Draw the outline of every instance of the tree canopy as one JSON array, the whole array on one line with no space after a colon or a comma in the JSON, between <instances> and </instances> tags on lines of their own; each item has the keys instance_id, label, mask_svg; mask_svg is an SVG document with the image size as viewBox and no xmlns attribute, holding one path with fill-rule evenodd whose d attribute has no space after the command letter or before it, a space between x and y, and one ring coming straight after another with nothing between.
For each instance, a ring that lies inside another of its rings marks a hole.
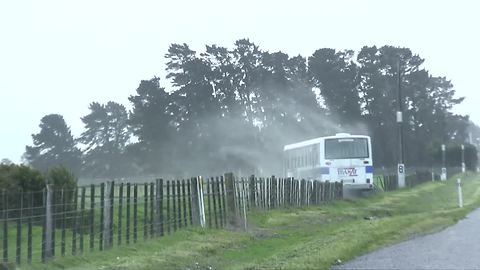
<instances>
[{"instance_id":1,"label":"tree canopy","mask_svg":"<svg viewBox=\"0 0 480 270\"><path fill-rule=\"evenodd\" d=\"M26 151L23 158L34 168L44 172L53 167L62 166L69 168L72 172L79 173L81 162L81 153L71 133L70 129L61 115L57 114L50 114L43 117L40 122L40 132L36 134L32 134L33 146L26 146Z\"/></svg>"},{"instance_id":2,"label":"tree canopy","mask_svg":"<svg viewBox=\"0 0 480 270\"><path fill-rule=\"evenodd\" d=\"M388 46L365 46L358 51L321 48L308 57L264 50L246 38L235 42L231 49L215 45L207 45L202 53L195 51L186 44L172 44L166 55L166 80L156 77L141 81L135 93L129 97L131 111L127 112L124 106L114 102L90 104L90 113L82 118L86 129L76 141L84 145L83 158L84 173L88 172L92 175L116 177L131 174L158 174L184 176L203 173L210 174L228 171L251 173L282 173L282 151L285 144L339 132L372 135L374 159L377 166L393 166L397 161L395 112L398 105L398 88L400 84L403 94L405 148L407 165L435 166L438 146L443 143L457 144L465 142L474 125L466 116L453 114L452 109L464 99L456 96L452 82L445 77L431 74L424 65L424 59L407 48ZM28 146L25 156L32 166L42 169L63 162L65 166L75 166L79 151L62 117L58 115L49 115L42 118L40 134L33 135L34 145Z\"/></svg>"}]
</instances>

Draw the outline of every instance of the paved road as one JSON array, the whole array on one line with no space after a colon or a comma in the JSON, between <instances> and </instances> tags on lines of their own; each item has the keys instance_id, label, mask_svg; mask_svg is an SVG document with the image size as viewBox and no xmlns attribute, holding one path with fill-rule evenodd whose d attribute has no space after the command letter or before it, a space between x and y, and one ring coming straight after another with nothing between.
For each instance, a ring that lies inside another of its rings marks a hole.
<instances>
[{"instance_id":1,"label":"paved road","mask_svg":"<svg viewBox=\"0 0 480 270\"><path fill-rule=\"evenodd\" d=\"M365 255L343 265L335 267L333 269L480 269L480 209L477 209L455 225L435 234L420 237Z\"/></svg>"}]
</instances>

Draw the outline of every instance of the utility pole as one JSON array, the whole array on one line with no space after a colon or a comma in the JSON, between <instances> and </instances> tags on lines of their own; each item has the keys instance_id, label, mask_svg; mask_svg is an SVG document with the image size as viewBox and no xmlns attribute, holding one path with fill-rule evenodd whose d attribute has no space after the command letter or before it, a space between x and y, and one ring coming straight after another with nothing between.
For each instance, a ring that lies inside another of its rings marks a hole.
<instances>
[{"instance_id":1,"label":"utility pole","mask_svg":"<svg viewBox=\"0 0 480 270\"><path fill-rule=\"evenodd\" d=\"M480 146L480 139L478 138L476 138L477 146L476 145L477 155L477 166L476 171L479 172L480 172L479 161L480 163L480 152L479 154Z\"/></svg>"},{"instance_id":2,"label":"utility pole","mask_svg":"<svg viewBox=\"0 0 480 270\"><path fill-rule=\"evenodd\" d=\"M465 173L466 171L465 156L465 147L463 143L461 146L461 158L462 164L461 162L462 169L462 173Z\"/></svg>"},{"instance_id":3,"label":"utility pole","mask_svg":"<svg viewBox=\"0 0 480 270\"><path fill-rule=\"evenodd\" d=\"M400 56L397 60L397 64L398 86L398 100L397 98L398 109L396 114L396 118L398 127L398 156L399 154L398 161L397 171L398 187L405 187L405 169L404 158L403 135L403 108L402 104L403 102L401 88L401 81L400 60Z\"/></svg>"},{"instance_id":4,"label":"utility pole","mask_svg":"<svg viewBox=\"0 0 480 270\"><path fill-rule=\"evenodd\" d=\"M444 144L441 145L442 155L442 162L441 177L441 181L446 181L447 179L446 159L446 145Z\"/></svg>"}]
</instances>

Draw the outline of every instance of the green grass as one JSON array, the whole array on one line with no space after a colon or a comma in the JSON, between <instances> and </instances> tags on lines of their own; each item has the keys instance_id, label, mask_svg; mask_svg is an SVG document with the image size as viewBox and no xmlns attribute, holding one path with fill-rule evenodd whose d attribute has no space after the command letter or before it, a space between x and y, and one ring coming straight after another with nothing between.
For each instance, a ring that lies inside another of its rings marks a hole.
<instances>
[{"instance_id":1,"label":"green grass","mask_svg":"<svg viewBox=\"0 0 480 270\"><path fill-rule=\"evenodd\" d=\"M231 230L204 230L197 228L183 230L157 240L152 240L128 246L116 247L109 251L92 253L76 257L57 258L45 265L37 264L22 267L21 269L193 269L254 269L262 268L274 269L327 269L338 261L345 261L388 245L416 236L437 231L454 224L472 210L480 206L480 176L471 174L463 176L464 209L457 208L456 181L426 183L415 188L386 193L381 193L369 198L352 201L341 201L313 207L281 209L266 212L256 211L249 214L249 228L246 232L241 229Z\"/></svg>"},{"instance_id":2,"label":"green grass","mask_svg":"<svg viewBox=\"0 0 480 270\"><path fill-rule=\"evenodd\" d=\"M84 250L83 254L87 255L92 252L97 253L99 249L101 214L100 196L96 197L95 202L93 228L94 226L94 250L90 249L90 215L90 196L86 196L85 209L82 226L79 213L77 217L78 226L83 228ZM41 261L42 233L42 220L37 218L32 227L32 261L35 265ZM16 262L17 234L17 229L16 218L13 221L8 223L8 262ZM138 197L137 212L137 222L138 242L144 241L145 223L145 197ZM65 257L72 256L73 236L72 228L73 216L68 216L66 220L68 224L65 231ZM27 264L27 249L28 245L27 232L27 218L23 218L22 222L21 239L21 264ZM119 201L116 197L113 215L113 241L116 246L118 242L119 224ZM122 244L126 244L127 214L127 200L123 197L121 232ZM131 197L130 204L130 227L129 234L131 243L134 243L134 201ZM59 223L55 232L55 257L61 257L61 231ZM178 220L178 210L173 212L173 202L170 200L170 220L164 220L170 223L170 229L173 230L174 219ZM147 237L150 237L151 229L150 225L151 217L151 202L148 200L146 231L147 229ZM182 226L184 226L185 210L188 212L189 206L188 202L184 203L187 209L184 209L183 200L181 196L181 218ZM80 234L77 230L76 239L76 253L80 254ZM167 203L164 197L163 207L164 215L166 215ZM3 234L0 237L0 245L3 249ZM189 215L187 212L186 217L189 226L190 220ZM176 208L178 209L178 200L175 198ZM168 224L165 224L164 230L168 231ZM80 195L77 206L80 210ZM207 221L209 216L208 209L206 209ZM61 220L61 215L57 215L56 218ZM0 225L3 233L3 221ZM205 199L206 207L209 199ZM217 201L217 214L219 210ZM212 220L213 226L215 226L214 220ZM100 191L97 187L96 192ZM3 259L3 254L0 255Z\"/></svg>"}]
</instances>

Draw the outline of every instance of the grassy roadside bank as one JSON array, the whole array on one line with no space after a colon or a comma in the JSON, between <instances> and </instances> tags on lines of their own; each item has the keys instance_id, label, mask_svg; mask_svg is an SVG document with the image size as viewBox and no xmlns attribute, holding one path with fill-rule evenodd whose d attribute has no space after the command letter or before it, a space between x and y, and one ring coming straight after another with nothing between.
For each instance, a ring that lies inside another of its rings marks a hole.
<instances>
[{"instance_id":1,"label":"grassy roadside bank","mask_svg":"<svg viewBox=\"0 0 480 270\"><path fill-rule=\"evenodd\" d=\"M463 177L464 209L457 208L456 182L452 180L445 183L428 183L412 189L379 194L370 198L353 201L341 201L318 207L284 209L265 212L257 211L249 215L249 231L206 230L194 229L182 231L167 237L126 247L120 247L104 252L77 257L61 258L44 265L24 266L20 269L208 269L245 269L268 268L303 269L307 268L320 269L328 268L339 260L345 261L374 250L380 247L401 241L417 235L433 232L455 223L469 212L480 206L480 176L471 174Z\"/></svg>"}]
</instances>

